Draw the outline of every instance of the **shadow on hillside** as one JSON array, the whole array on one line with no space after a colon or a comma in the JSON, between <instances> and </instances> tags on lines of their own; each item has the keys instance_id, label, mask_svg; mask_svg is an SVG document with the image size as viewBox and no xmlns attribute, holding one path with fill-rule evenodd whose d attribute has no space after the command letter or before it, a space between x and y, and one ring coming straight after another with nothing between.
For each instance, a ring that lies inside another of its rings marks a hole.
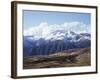
<instances>
[{"instance_id":1,"label":"shadow on hillside","mask_svg":"<svg viewBox=\"0 0 100 80\"><path fill-rule=\"evenodd\" d=\"M73 67L78 66L76 67L81 66L90 66L91 64L91 59L90 50L91 52L90 48L82 48L78 49L73 49L67 50L60 52L48 55L43 56L45 55L32 56L24 57L23 60L23 69L29 69L44 68L50 68L65 67Z\"/></svg>"}]
</instances>

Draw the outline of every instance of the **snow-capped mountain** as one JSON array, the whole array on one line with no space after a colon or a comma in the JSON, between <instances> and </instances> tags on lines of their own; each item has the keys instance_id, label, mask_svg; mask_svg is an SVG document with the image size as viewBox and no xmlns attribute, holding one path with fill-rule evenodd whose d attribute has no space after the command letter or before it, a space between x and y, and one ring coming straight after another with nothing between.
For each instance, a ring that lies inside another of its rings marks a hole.
<instances>
[{"instance_id":1,"label":"snow-capped mountain","mask_svg":"<svg viewBox=\"0 0 100 80\"><path fill-rule=\"evenodd\" d=\"M89 33L76 33L72 31L58 30L55 31L44 37L39 37L34 35L26 36L23 37L27 37L27 39L35 41L35 40L39 41L38 40L42 39L46 41L48 40L49 41L62 40L66 40L72 42L77 42L81 40L90 40L91 36Z\"/></svg>"},{"instance_id":2,"label":"snow-capped mountain","mask_svg":"<svg viewBox=\"0 0 100 80\"><path fill-rule=\"evenodd\" d=\"M39 55L44 55L53 54L53 53L65 50L76 48L82 48L89 47L91 43L91 35L88 33L76 33L72 31L61 30L57 30L44 37L36 37L35 35L25 36L23 38L23 54L24 56Z\"/></svg>"}]
</instances>

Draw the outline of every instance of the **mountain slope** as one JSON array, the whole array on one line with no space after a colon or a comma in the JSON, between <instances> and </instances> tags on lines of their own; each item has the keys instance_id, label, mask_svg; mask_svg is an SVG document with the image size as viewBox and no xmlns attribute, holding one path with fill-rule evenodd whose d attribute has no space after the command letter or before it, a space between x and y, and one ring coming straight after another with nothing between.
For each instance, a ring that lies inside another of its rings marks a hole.
<instances>
[{"instance_id":1,"label":"mountain slope","mask_svg":"<svg viewBox=\"0 0 100 80\"><path fill-rule=\"evenodd\" d=\"M44 37L44 36L39 37L34 35L26 36L23 37L23 55L25 56L40 55L46 55L53 54L53 53L65 50L77 48L83 48L90 47L91 41L91 35L88 33L76 33L72 31L58 30L55 31Z\"/></svg>"},{"instance_id":2,"label":"mountain slope","mask_svg":"<svg viewBox=\"0 0 100 80\"><path fill-rule=\"evenodd\" d=\"M48 55L43 56L45 55L32 56L24 57L23 60L24 58L23 62L24 60L23 64L23 68L26 69L41 68L49 68L64 67L73 67L77 66L75 67L84 66L90 66L91 64L91 55L90 57L91 53L90 51L92 50L89 48L76 48L78 49L73 49L67 50L60 52ZM67 56L67 55L71 55L69 54L74 54L72 55L79 54L77 56L73 57L72 58Z\"/></svg>"}]
</instances>

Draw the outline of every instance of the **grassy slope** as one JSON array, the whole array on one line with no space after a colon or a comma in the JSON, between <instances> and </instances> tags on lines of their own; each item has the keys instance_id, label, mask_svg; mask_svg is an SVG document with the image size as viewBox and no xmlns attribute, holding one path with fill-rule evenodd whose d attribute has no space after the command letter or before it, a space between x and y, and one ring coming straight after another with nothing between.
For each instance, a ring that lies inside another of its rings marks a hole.
<instances>
[{"instance_id":1,"label":"grassy slope","mask_svg":"<svg viewBox=\"0 0 100 80\"><path fill-rule=\"evenodd\" d=\"M43 55L39 56L34 56L24 57L23 62L23 68L26 69L42 68L48 68L63 67L68 67L83 66L87 66L91 65L90 62L91 64L90 58L91 60L90 52L90 48L82 48L80 49L75 49L67 50L57 53L51 54L47 56L41 56ZM69 54L71 54L72 53L76 54L79 53L79 55L72 61L68 60L70 59L66 59L64 58L65 59L58 57L61 56L65 56ZM51 57L50 58L50 59L47 58Z\"/></svg>"}]
</instances>

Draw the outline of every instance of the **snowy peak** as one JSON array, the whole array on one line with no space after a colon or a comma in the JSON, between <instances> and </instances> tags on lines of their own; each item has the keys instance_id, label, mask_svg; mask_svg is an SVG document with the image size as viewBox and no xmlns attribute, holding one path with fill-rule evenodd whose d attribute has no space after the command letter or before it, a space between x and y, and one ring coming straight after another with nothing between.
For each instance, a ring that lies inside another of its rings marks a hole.
<instances>
[{"instance_id":1,"label":"snowy peak","mask_svg":"<svg viewBox=\"0 0 100 80\"><path fill-rule=\"evenodd\" d=\"M61 30L57 30L55 31L50 33L49 35L45 36L37 36L33 35L27 36L28 39L33 40L38 40L42 39L51 41L62 40L73 42L83 41L86 40L90 40L91 36L89 33L76 33L72 31Z\"/></svg>"},{"instance_id":2,"label":"snowy peak","mask_svg":"<svg viewBox=\"0 0 100 80\"><path fill-rule=\"evenodd\" d=\"M87 39L91 40L90 39L90 36L91 38L90 34L86 33L76 33L72 31L56 31L52 33L43 39L48 40L52 40L50 41L57 40L67 40L74 41L78 41L84 39L82 40Z\"/></svg>"},{"instance_id":3,"label":"snowy peak","mask_svg":"<svg viewBox=\"0 0 100 80\"><path fill-rule=\"evenodd\" d=\"M90 46L91 42L91 35L88 33L76 33L72 31L66 31L62 30L64 31L57 30L59 31L55 31L51 33L47 36L43 37L38 37L34 35L26 36L24 36L23 41L23 45L24 45L23 49L24 53L24 56L37 55L42 55L40 54L44 55L48 55L48 54L57 52L70 49L79 48L85 48Z\"/></svg>"}]
</instances>

